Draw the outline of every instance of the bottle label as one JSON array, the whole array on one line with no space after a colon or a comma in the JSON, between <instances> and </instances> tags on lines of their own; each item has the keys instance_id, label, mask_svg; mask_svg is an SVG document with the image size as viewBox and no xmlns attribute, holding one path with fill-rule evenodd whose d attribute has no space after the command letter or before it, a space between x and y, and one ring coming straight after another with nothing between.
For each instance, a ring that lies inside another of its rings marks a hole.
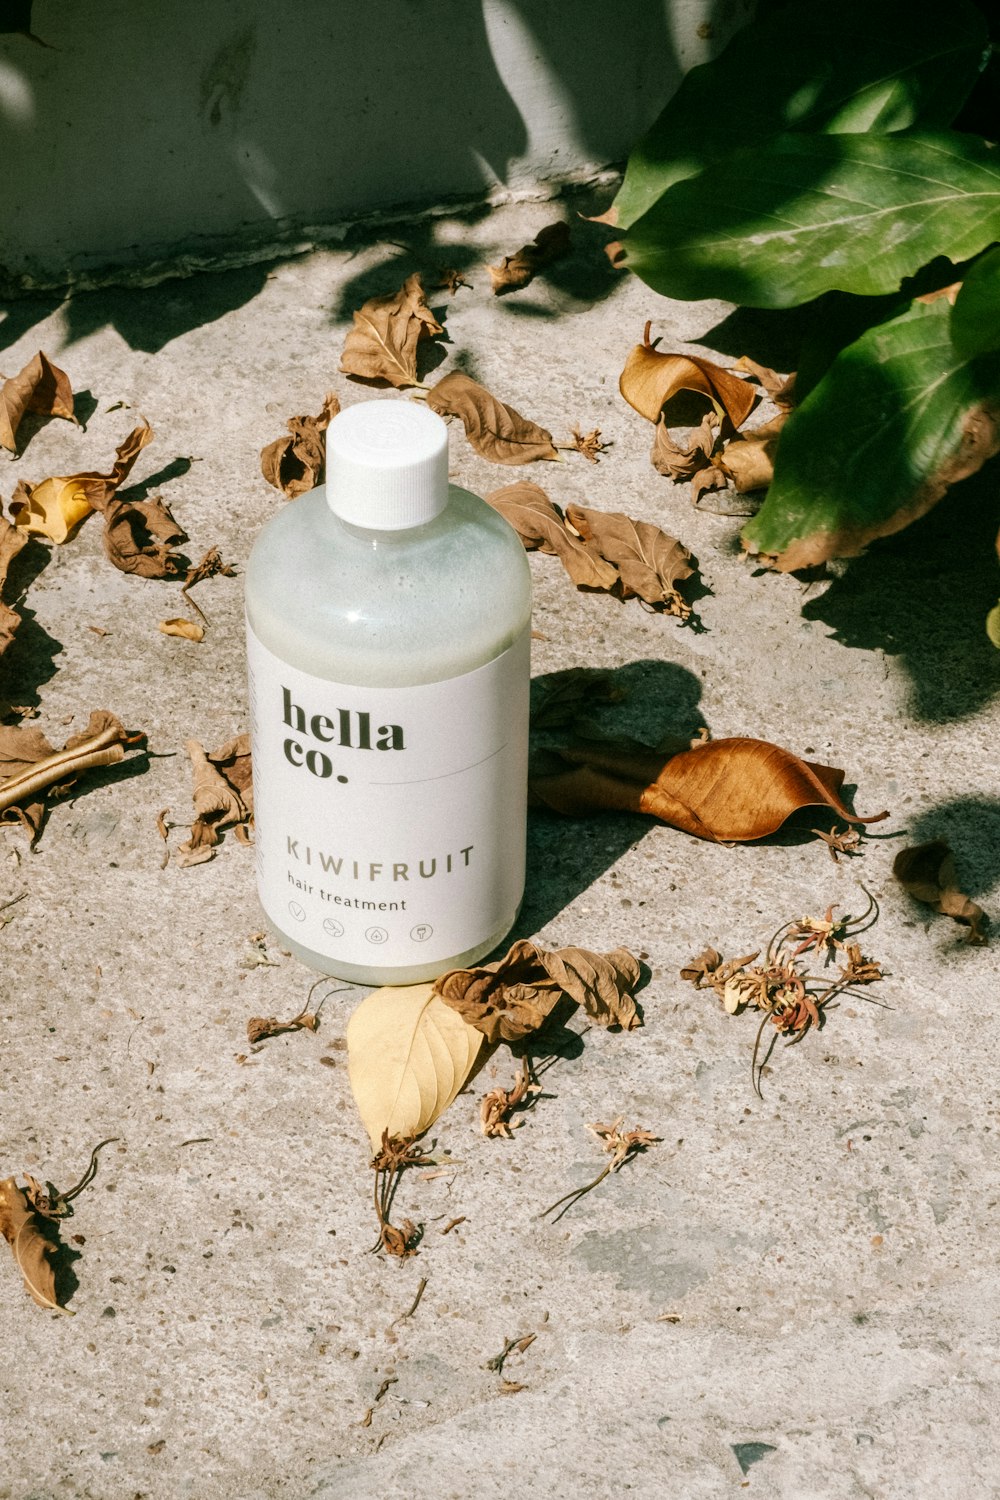
<instances>
[{"instance_id":1,"label":"bottle label","mask_svg":"<svg viewBox=\"0 0 1000 1500\"><path fill-rule=\"evenodd\" d=\"M514 917L524 886L530 634L527 628L517 642L488 664L454 678L412 687L362 687L332 682L291 667L265 647L247 624L257 873L261 903L275 927L332 961L367 967L421 966L450 960L485 941Z\"/></svg>"}]
</instances>

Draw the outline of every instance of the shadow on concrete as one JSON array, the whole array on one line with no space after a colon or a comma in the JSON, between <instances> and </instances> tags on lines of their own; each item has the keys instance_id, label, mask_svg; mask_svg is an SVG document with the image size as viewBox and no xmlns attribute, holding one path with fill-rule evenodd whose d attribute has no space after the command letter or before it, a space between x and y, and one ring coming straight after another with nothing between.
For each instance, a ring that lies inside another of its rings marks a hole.
<instances>
[{"instance_id":1,"label":"shadow on concrete","mask_svg":"<svg viewBox=\"0 0 1000 1500\"><path fill-rule=\"evenodd\" d=\"M911 682L911 711L925 721L946 723L976 713L1000 694L1000 654L986 637L984 622L1000 591L995 545L1000 519L1000 466L995 462L951 490L931 513L896 535L873 543L864 557L850 560L821 596L804 604L803 616L829 624L835 639L850 647L882 651L902 664Z\"/></svg>"},{"instance_id":2,"label":"shadow on concrete","mask_svg":"<svg viewBox=\"0 0 1000 1500\"><path fill-rule=\"evenodd\" d=\"M11 564L5 595L17 607L21 620L3 657L3 690L0 713L10 704L33 708L40 704L40 688L53 677L57 671L56 658L63 652L63 646L38 623L36 615L24 602L24 597L50 560L50 550L32 536Z\"/></svg>"},{"instance_id":3,"label":"shadow on concrete","mask_svg":"<svg viewBox=\"0 0 1000 1500\"><path fill-rule=\"evenodd\" d=\"M972 898L988 895L1000 887L1000 797L969 796L950 798L930 807L907 827L906 845L914 845L943 838L952 849L961 889ZM926 915L926 907L920 911Z\"/></svg>"}]
</instances>

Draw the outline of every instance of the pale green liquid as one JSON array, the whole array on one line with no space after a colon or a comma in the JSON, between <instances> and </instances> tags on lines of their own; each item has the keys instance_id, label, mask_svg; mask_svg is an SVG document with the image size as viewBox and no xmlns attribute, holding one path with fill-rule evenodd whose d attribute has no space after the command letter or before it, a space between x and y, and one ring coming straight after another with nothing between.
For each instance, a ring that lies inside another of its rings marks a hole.
<instances>
[{"instance_id":1,"label":"pale green liquid","mask_svg":"<svg viewBox=\"0 0 1000 1500\"><path fill-rule=\"evenodd\" d=\"M252 551L246 574L246 608L251 627L264 646L286 662L319 678L351 685L397 687L442 681L484 666L513 644L531 619L530 574L523 547L512 527L484 501L452 485L447 510L426 525L396 532L372 531L345 524L330 512L323 487L287 504L263 529ZM283 945L308 966L358 984L409 984L432 979L447 969L471 965L497 945L516 920L516 906L500 927L472 949L430 965L391 969L343 964L302 946L286 931L270 923Z\"/></svg>"}]
</instances>

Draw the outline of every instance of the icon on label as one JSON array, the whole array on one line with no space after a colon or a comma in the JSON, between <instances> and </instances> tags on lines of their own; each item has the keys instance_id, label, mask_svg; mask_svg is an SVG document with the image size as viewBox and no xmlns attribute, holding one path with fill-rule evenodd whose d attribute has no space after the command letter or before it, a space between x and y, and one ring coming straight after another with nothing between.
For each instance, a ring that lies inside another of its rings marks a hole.
<instances>
[{"instance_id":1,"label":"icon on label","mask_svg":"<svg viewBox=\"0 0 1000 1500\"><path fill-rule=\"evenodd\" d=\"M374 926L367 929L365 933L366 939L370 942L377 945L385 943L388 939L389 935L385 928Z\"/></svg>"},{"instance_id":2,"label":"icon on label","mask_svg":"<svg viewBox=\"0 0 1000 1500\"><path fill-rule=\"evenodd\" d=\"M418 924L411 929L410 936L414 941L421 942L428 940L431 936L433 932L433 928L428 924Z\"/></svg>"},{"instance_id":3,"label":"icon on label","mask_svg":"<svg viewBox=\"0 0 1000 1500\"><path fill-rule=\"evenodd\" d=\"M326 918L323 922L323 928L326 933L331 936L337 938L341 937L345 930L343 924L334 918Z\"/></svg>"},{"instance_id":4,"label":"icon on label","mask_svg":"<svg viewBox=\"0 0 1000 1500\"><path fill-rule=\"evenodd\" d=\"M295 920L300 922L305 920L306 916L306 912L302 905L295 901L290 901L288 907L290 914Z\"/></svg>"}]
</instances>

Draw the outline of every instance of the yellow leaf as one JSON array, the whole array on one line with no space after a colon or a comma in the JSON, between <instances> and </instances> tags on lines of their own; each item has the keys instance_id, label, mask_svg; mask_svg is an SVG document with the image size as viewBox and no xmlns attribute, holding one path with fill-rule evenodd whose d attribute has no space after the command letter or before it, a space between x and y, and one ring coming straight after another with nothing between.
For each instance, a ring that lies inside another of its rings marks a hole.
<instances>
[{"instance_id":1,"label":"yellow leaf","mask_svg":"<svg viewBox=\"0 0 1000 1500\"><path fill-rule=\"evenodd\" d=\"M16 526L32 534L45 537L58 544L64 543L76 528L93 510L84 487L76 478L50 478L31 488L29 497L15 493L14 502L21 502L15 511L12 503Z\"/></svg>"},{"instance_id":2,"label":"yellow leaf","mask_svg":"<svg viewBox=\"0 0 1000 1500\"><path fill-rule=\"evenodd\" d=\"M426 1130L450 1105L470 1075L484 1040L482 1035L433 992L433 985L429 983L402 987L384 987L371 993L353 1013L347 1028L349 1078L359 1112L375 1151L380 1147L383 1134L412 1140Z\"/></svg>"},{"instance_id":3,"label":"yellow leaf","mask_svg":"<svg viewBox=\"0 0 1000 1500\"><path fill-rule=\"evenodd\" d=\"M159 623L159 630L166 635L180 637L197 642L203 641L205 634L204 627L199 623L183 617L175 617L164 620Z\"/></svg>"}]
</instances>

